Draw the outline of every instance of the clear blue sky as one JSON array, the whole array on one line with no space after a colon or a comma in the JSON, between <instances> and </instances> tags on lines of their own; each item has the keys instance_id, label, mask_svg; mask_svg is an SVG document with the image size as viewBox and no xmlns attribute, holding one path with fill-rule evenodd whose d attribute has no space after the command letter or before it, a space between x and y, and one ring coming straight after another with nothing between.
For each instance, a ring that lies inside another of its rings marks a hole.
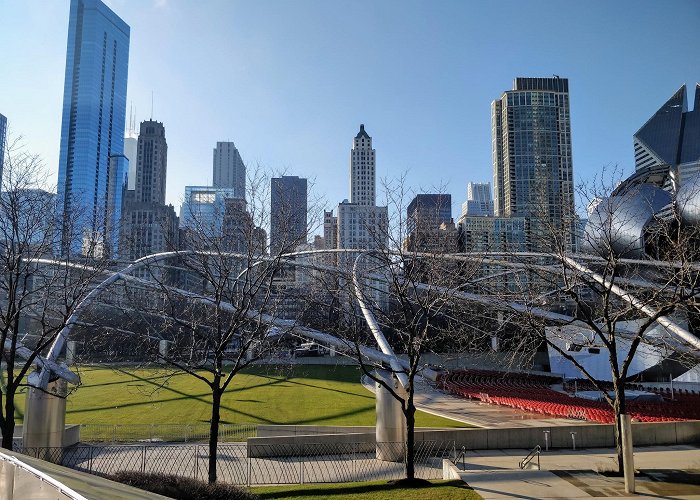
<instances>
[{"instance_id":1,"label":"clear blue sky","mask_svg":"<svg viewBox=\"0 0 700 500\"><path fill-rule=\"evenodd\" d=\"M362 122L373 137L379 177L395 178L405 172L412 188L424 191L443 184L453 196L453 214L456 218L469 181L492 181L490 102L511 87L514 76L560 76L569 78L575 178L586 181L608 164L633 171L632 135L681 84L700 81L700 1L625 1L355 1L107 0L107 4L131 26L128 102L133 102L139 122L150 116L152 90L155 96L154 119L164 122L169 149L167 200L179 207L185 185L211 182L212 150L217 140L234 140L246 163L315 179L315 190L324 195L329 207L347 197L350 142ZM57 172L69 0L0 0L0 112L9 118L13 132L22 134L29 149L41 155L51 171Z\"/></svg>"}]
</instances>

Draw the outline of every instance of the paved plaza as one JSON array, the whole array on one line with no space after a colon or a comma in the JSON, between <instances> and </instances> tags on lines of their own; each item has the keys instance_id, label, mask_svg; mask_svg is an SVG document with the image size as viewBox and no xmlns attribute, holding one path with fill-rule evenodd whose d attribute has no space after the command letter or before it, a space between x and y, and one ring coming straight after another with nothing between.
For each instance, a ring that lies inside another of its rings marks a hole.
<instances>
[{"instance_id":1,"label":"paved plaza","mask_svg":"<svg viewBox=\"0 0 700 500\"><path fill-rule=\"evenodd\" d=\"M466 452L466 470L459 476L486 499L518 498L523 499L539 499L609 497L626 498L622 477L609 477L599 472L616 470L616 458L614 449L585 449L576 451L558 450L543 452L540 457L541 470L533 469L520 470L517 464L526 454L528 450L490 450ZM639 448L635 450L635 467L639 473L636 482L637 495L629 498L651 498L700 499L700 448L693 446Z\"/></svg>"}]
</instances>

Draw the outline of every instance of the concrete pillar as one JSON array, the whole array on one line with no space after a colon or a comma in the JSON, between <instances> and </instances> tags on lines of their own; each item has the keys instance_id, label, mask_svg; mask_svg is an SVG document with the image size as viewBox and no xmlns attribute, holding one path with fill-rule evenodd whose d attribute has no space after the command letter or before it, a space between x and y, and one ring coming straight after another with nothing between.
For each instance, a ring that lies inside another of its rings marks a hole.
<instances>
[{"instance_id":1,"label":"concrete pillar","mask_svg":"<svg viewBox=\"0 0 700 500\"><path fill-rule=\"evenodd\" d=\"M376 459L384 461L403 462L406 439L406 423L401 404L381 383L375 382L376 410ZM392 387L402 397L406 396L405 391L397 379L392 373L382 370L374 373Z\"/></svg>"},{"instance_id":2,"label":"concrete pillar","mask_svg":"<svg viewBox=\"0 0 700 500\"><path fill-rule=\"evenodd\" d=\"M67 388L65 380L59 379L49 383L46 392L31 386L27 392L23 431L23 447L27 453L38 458L60 464L62 458L63 438L65 426Z\"/></svg>"},{"instance_id":3,"label":"concrete pillar","mask_svg":"<svg viewBox=\"0 0 700 500\"><path fill-rule=\"evenodd\" d=\"M71 366L75 364L75 359L77 352L77 341L68 341L66 344L66 348L65 361L66 365Z\"/></svg>"},{"instance_id":4,"label":"concrete pillar","mask_svg":"<svg viewBox=\"0 0 700 500\"><path fill-rule=\"evenodd\" d=\"M624 414L621 416L622 444L624 468L624 478L625 490L627 494L635 494L635 475L633 447L631 420L630 415Z\"/></svg>"},{"instance_id":5,"label":"concrete pillar","mask_svg":"<svg viewBox=\"0 0 700 500\"><path fill-rule=\"evenodd\" d=\"M492 351L497 352L500 350L499 339L496 333L491 336L491 347ZM504 315L503 311L497 311L498 330L501 331L504 323Z\"/></svg>"}]
</instances>

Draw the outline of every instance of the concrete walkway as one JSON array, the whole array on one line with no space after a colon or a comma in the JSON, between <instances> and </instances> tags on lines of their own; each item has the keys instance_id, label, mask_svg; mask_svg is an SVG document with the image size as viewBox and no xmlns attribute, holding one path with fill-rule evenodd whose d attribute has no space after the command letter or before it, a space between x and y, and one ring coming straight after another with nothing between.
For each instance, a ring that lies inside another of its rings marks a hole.
<instances>
[{"instance_id":1,"label":"concrete walkway","mask_svg":"<svg viewBox=\"0 0 700 500\"><path fill-rule=\"evenodd\" d=\"M690 446L640 448L635 450L635 468L642 473L636 480L637 496L626 497L622 478L610 477L597 473L616 469L615 451L611 449L594 449L575 451L565 450L543 452L540 457L541 470L533 469L520 470L516 465L526 454L528 450L500 450L468 452L465 458L467 471L460 472L460 477L485 499L517 498L522 499L547 499L564 498L575 499L596 497L700 499L700 448Z\"/></svg>"}]
</instances>

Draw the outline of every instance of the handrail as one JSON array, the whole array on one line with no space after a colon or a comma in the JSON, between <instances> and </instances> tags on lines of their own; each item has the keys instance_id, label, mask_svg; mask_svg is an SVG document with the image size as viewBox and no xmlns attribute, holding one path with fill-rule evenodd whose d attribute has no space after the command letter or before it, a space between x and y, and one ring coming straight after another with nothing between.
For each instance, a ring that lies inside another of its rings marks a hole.
<instances>
[{"instance_id":1,"label":"handrail","mask_svg":"<svg viewBox=\"0 0 700 500\"><path fill-rule=\"evenodd\" d=\"M4 453L0 453L0 460L10 463L15 467L26 471L36 477L41 482L48 484L60 493L73 500L88 500L87 498L72 489L61 482L55 479L48 474L41 471L23 462L19 458ZM12 497L12 493L10 493L10 498Z\"/></svg>"},{"instance_id":2,"label":"handrail","mask_svg":"<svg viewBox=\"0 0 700 500\"><path fill-rule=\"evenodd\" d=\"M462 446L461 450L458 456L455 446L455 444L453 441L453 458L449 459L456 467L460 457L462 460L463 465L462 470L466 470L466 447Z\"/></svg>"},{"instance_id":3,"label":"handrail","mask_svg":"<svg viewBox=\"0 0 700 500\"><path fill-rule=\"evenodd\" d=\"M540 457L541 449L540 445L536 445L529 453L525 458L518 463L519 469L523 469L533 460L536 455L537 458L537 466L538 470L541 470L540 463Z\"/></svg>"}]
</instances>

